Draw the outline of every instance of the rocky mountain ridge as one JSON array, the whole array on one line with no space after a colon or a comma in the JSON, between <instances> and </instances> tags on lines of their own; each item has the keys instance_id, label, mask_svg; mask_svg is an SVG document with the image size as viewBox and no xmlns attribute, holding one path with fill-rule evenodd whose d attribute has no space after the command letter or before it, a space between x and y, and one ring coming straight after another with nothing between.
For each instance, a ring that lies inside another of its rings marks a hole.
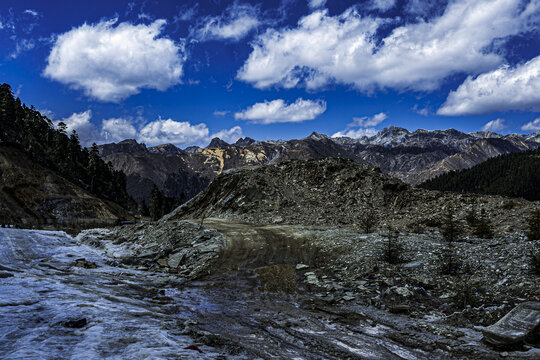
<instances>
[{"instance_id":1,"label":"rocky mountain ridge","mask_svg":"<svg viewBox=\"0 0 540 360\"><path fill-rule=\"evenodd\" d=\"M356 139L344 137L334 138L315 132L303 139L266 141L259 141L249 138L242 138L233 144L229 144L220 139L214 138L207 148L191 147L183 150L171 144L160 145L148 148L134 140L126 140L116 144L106 144L99 146L100 154L106 161L110 161L116 170L122 170L127 176L128 192L138 201L148 201L153 185L156 184L167 196L189 199L207 186L214 177L227 169L266 165L294 159L319 159L327 157L345 158L379 167L384 172L400 179L410 184L415 185L448 171L468 168L497 155L513 152L535 149L540 146L540 134L520 135L516 134L502 135L490 132L463 133L454 129L440 130L425 130L421 129L411 132L403 128L389 126L373 136Z\"/></svg>"}]
</instances>

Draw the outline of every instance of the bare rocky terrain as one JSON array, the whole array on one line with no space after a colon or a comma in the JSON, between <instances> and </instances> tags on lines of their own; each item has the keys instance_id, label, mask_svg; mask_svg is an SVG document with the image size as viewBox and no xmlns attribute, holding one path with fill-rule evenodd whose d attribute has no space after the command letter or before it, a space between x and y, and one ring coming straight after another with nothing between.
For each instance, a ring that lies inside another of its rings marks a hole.
<instances>
[{"instance_id":1,"label":"bare rocky terrain","mask_svg":"<svg viewBox=\"0 0 540 360\"><path fill-rule=\"evenodd\" d=\"M343 159L293 160L267 166L226 171L217 177L205 191L159 221L106 229L87 230L78 235L77 241L98 247L121 264L143 271L168 273L187 286L199 286L220 302L219 310L200 314L185 330L205 345L233 348L254 358L382 358L433 359L464 358L491 359L501 357L532 359L540 355L538 327L518 343L497 348L483 342L483 332L516 306L527 301L537 303L540 298L539 278L529 263L530 253L540 245L526 236L524 219L539 207L537 202L493 196L480 196L446 193L416 189L370 166ZM471 209L484 210L495 234L479 238L465 219ZM464 232L451 244L442 237L440 229L449 208L453 209L456 223ZM376 222L368 232L363 228L364 215L375 214Z\"/></svg>"}]
</instances>

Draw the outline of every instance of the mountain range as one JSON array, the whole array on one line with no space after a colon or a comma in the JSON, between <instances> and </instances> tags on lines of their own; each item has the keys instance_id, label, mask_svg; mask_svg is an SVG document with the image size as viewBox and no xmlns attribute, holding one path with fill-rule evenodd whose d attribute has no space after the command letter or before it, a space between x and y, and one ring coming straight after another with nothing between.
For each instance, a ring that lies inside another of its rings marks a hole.
<instances>
[{"instance_id":1,"label":"mountain range","mask_svg":"<svg viewBox=\"0 0 540 360\"><path fill-rule=\"evenodd\" d=\"M328 157L343 158L379 167L381 171L402 180L413 186L450 171L466 169L499 155L535 149L540 147L540 132L526 135L516 134L503 135L491 132L464 133L454 129L440 130L417 130L412 132L403 128L390 126L371 136L366 136L356 139L345 137L332 137L314 132L304 139L260 141L249 138L241 138L232 145L215 137L206 148L192 146L183 150L171 144L149 147L134 140L128 140L99 146L99 153L105 161L111 162L114 169L125 172L128 192L138 202L148 202L154 183L167 197L188 200L204 189L219 174L232 168L254 167L297 159L301 160L320 159Z\"/></svg>"}]
</instances>

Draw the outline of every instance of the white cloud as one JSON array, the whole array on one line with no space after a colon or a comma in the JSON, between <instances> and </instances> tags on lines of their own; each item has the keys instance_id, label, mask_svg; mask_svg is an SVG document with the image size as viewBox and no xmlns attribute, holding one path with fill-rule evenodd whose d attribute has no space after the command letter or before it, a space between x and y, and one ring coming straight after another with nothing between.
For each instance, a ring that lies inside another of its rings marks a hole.
<instances>
[{"instance_id":1,"label":"white cloud","mask_svg":"<svg viewBox=\"0 0 540 360\"><path fill-rule=\"evenodd\" d=\"M223 111L215 110L213 113L214 116L218 116L220 117L225 116L230 112L225 110Z\"/></svg>"},{"instance_id":2,"label":"white cloud","mask_svg":"<svg viewBox=\"0 0 540 360\"><path fill-rule=\"evenodd\" d=\"M309 0L308 3L309 8L312 9L316 9L324 7L327 1L328 0Z\"/></svg>"},{"instance_id":3,"label":"white cloud","mask_svg":"<svg viewBox=\"0 0 540 360\"><path fill-rule=\"evenodd\" d=\"M498 118L498 119L487 122L482 128L483 131L499 132L503 130L507 127L505 124L505 120L501 118Z\"/></svg>"},{"instance_id":4,"label":"white cloud","mask_svg":"<svg viewBox=\"0 0 540 360\"><path fill-rule=\"evenodd\" d=\"M27 14L31 15L35 17L39 16L39 13L37 11L30 9L28 9L23 12L26 14Z\"/></svg>"},{"instance_id":5,"label":"white cloud","mask_svg":"<svg viewBox=\"0 0 540 360\"><path fill-rule=\"evenodd\" d=\"M222 140L226 141L227 143L231 144L235 142L240 138L243 137L243 133L241 127L237 126L234 127L230 129L225 129L211 135L210 138L218 137Z\"/></svg>"},{"instance_id":6,"label":"white cloud","mask_svg":"<svg viewBox=\"0 0 540 360\"><path fill-rule=\"evenodd\" d=\"M462 115L488 113L497 111L516 110L540 110L540 56L515 67L503 66L496 70L482 74L475 78L469 77L455 91L451 91L446 101L438 111L438 115Z\"/></svg>"},{"instance_id":7,"label":"white cloud","mask_svg":"<svg viewBox=\"0 0 540 360\"><path fill-rule=\"evenodd\" d=\"M139 92L141 88L150 88L162 91L180 82L183 63L183 48L168 38L159 37L166 20L157 20L148 25L141 24L135 25L125 22L115 26L117 19L91 24L84 24L57 37L50 54L44 75L50 78L78 89L83 89L87 95L102 101L118 102Z\"/></svg>"},{"instance_id":8,"label":"white cloud","mask_svg":"<svg viewBox=\"0 0 540 360\"><path fill-rule=\"evenodd\" d=\"M362 117L354 117L353 122L347 125L347 129L335 133L331 137L341 137L360 138L364 136L371 136L375 135L378 131L373 127L378 125L382 122L388 119L388 115L382 112L370 117L366 116Z\"/></svg>"},{"instance_id":9,"label":"white cloud","mask_svg":"<svg viewBox=\"0 0 540 360\"><path fill-rule=\"evenodd\" d=\"M533 132L540 131L540 118L538 118L534 120L523 125L521 128L522 131L528 131Z\"/></svg>"},{"instance_id":10,"label":"white cloud","mask_svg":"<svg viewBox=\"0 0 540 360\"><path fill-rule=\"evenodd\" d=\"M247 4L240 5L235 3L228 8L221 16L211 17L211 16L203 18L192 32L192 36L202 41L217 39L225 39L237 41L248 35L251 31L259 26L261 22L258 17L258 12L257 8Z\"/></svg>"},{"instance_id":11,"label":"white cloud","mask_svg":"<svg viewBox=\"0 0 540 360\"><path fill-rule=\"evenodd\" d=\"M368 137L376 135L378 131L377 130L373 128L369 128L365 129L364 128L360 128L358 129L350 129L338 132L337 132L331 136L334 137L343 137L356 138L360 138L364 136L368 136Z\"/></svg>"},{"instance_id":12,"label":"white cloud","mask_svg":"<svg viewBox=\"0 0 540 360\"><path fill-rule=\"evenodd\" d=\"M127 139L132 139L136 138L138 133L136 129L128 119L120 118L110 118L112 119L103 120L102 123L101 138L100 140L104 142L112 142L121 141Z\"/></svg>"},{"instance_id":13,"label":"white cloud","mask_svg":"<svg viewBox=\"0 0 540 360\"><path fill-rule=\"evenodd\" d=\"M286 88L304 86L310 89L318 89L329 83L349 84L362 91L369 92L377 88L431 90L436 89L444 78L456 73L478 73L491 70L503 62L502 56L496 51L485 50L495 42L526 30L527 10L522 11L521 0L479 0L475 1L457 0L451 2L442 15L427 21L421 20L396 27L383 40L377 39L378 28L392 21L378 18L364 17L353 7L338 16L330 16L327 10L320 10L300 19L296 28L269 29L252 43L252 51L244 65L237 74L238 78L259 88L277 86Z\"/></svg>"},{"instance_id":14,"label":"white cloud","mask_svg":"<svg viewBox=\"0 0 540 360\"><path fill-rule=\"evenodd\" d=\"M353 119L353 123L349 124L349 126L364 127L371 127L375 126L379 124L388 118L388 115L382 112L370 117L365 116L363 117L354 117Z\"/></svg>"},{"instance_id":15,"label":"white cloud","mask_svg":"<svg viewBox=\"0 0 540 360\"><path fill-rule=\"evenodd\" d=\"M79 140L82 146L87 146L91 144L95 141L99 141L99 137L95 127L90 121L92 114L91 109L83 112L78 113L74 113L68 117L61 120L66 126L66 131L69 136L74 129L79 136ZM54 125L58 126L61 121L55 121Z\"/></svg>"},{"instance_id":16,"label":"white cloud","mask_svg":"<svg viewBox=\"0 0 540 360\"><path fill-rule=\"evenodd\" d=\"M394 7L396 3L396 0L372 0L370 6L373 9L377 9L381 11L382 12L384 12Z\"/></svg>"},{"instance_id":17,"label":"white cloud","mask_svg":"<svg viewBox=\"0 0 540 360\"><path fill-rule=\"evenodd\" d=\"M158 120L148 123L140 130L139 137L140 141L144 142L151 145L155 145L167 143L171 143L181 145L200 143L209 138L209 131L205 123L194 125L188 122L180 122L167 119L166 120L159 118Z\"/></svg>"},{"instance_id":18,"label":"white cloud","mask_svg":"<svg viewBox=\"0 0 540 360\"><path fill-rule=\"evenodd\" d=\"M424 116L428 116L429 114L429 110L426 106L426 108L420 108L418 104L415 104L411 110L419 114Z\"/></svg>"},{"instance_id":19,"label":"white cloud","mask_svg":"<svg viewBox=\"0 0 540 360\"><path fill-rule=\"evenodd\" d=\"M253 123L262 124L266 124L294 122L301 122L314 119L326 111L326 102L322 100L315 101L299 98L293 103L287 104L281 99L270 101L266 101L262 103L257 103L243 111L235 113L235 119L240 120L247 120Z\"/></svg>"},{"instance_id":20,"label":"white cloud","mask_svg":"<svg viewBox=\"0 0 540 360\"><path fill-rule=\"evenodd\" d=\"M11 59L16 59L20 54L26 51L32 50L35 46L35 43L33 39L22 39L18 41L17 40L15 49L10 55Z\"/></svg>"}]
</instances>

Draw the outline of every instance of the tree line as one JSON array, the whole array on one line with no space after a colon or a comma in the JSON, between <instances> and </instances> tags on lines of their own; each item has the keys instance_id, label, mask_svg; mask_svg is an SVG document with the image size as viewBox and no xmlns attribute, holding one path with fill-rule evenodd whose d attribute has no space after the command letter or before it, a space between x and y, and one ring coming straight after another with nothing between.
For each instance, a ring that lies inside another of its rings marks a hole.
<instances>
[{"instance_id":1,"label":"tree line","mask_svg":"<svg viewBox=\"0 0 540 360\"><path fill-rule=\"evenodd\" d=\"M99 155L98 146L94 143L90 150L80 146L78 134L74 131L68 134L64 123L60 123L56 127L48 117L43 115L32 106L28 107L15 97L10 85L3 83L0 87L0 143L22 149L33 160L58 173L70 181L97 196L114 201L127 209L134 210L137 206L126 190L126 178L124 173L113 169L111 163L105 163Z\"/></svg>"},{"instance_id":2,"label":"tree line","mask_svg":"<svg viewBox=\"0 0 540 360\"><path fill-rule=\"evenodd\" d=\"M540 200L540 155L540 148L523 152L506 154L492 158L469 169L458 171L454 171L440 175L421 184L418 186L426 189L483 194L500 195L510 197L520 197L531 201Z\"/></svg>"}]
</instances>

